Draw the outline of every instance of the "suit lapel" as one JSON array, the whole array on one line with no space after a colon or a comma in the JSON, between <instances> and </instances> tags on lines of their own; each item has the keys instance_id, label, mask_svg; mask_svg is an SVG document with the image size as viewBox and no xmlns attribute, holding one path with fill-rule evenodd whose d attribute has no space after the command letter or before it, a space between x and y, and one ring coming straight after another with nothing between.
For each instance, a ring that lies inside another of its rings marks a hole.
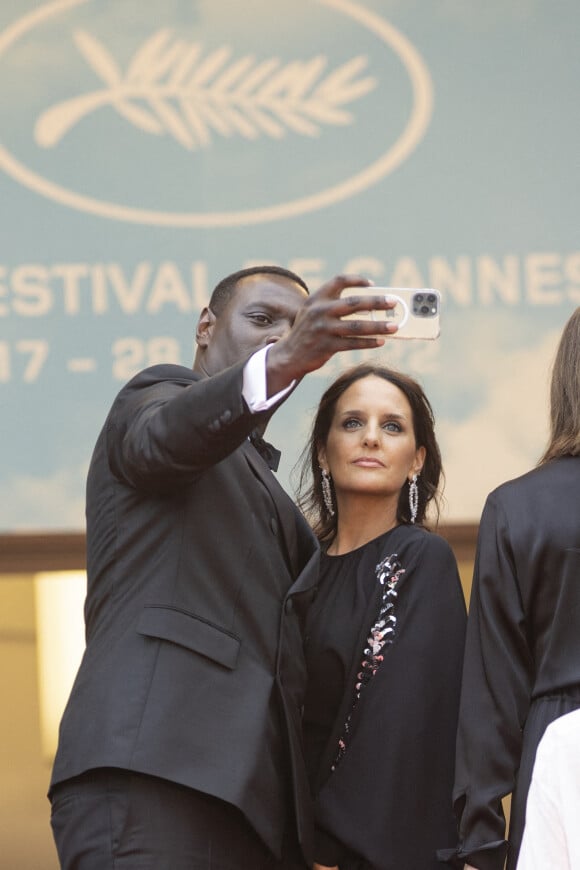
<instances>
[{"instance_id":1,"label":"suit lapel","mask_svg":"<svg viewBox=\"0 0 580 870\"><path fill-rule=\"evenodd\" d=\"M264 460L248 441L242 445L244 455L253 473L268 492L272 500L281 531L280 536L285 556L293 577L297 578L317 547L316 540L310 528L298 510L293 505L290 498L285 492Z\"/></svg>"}]
</instances>

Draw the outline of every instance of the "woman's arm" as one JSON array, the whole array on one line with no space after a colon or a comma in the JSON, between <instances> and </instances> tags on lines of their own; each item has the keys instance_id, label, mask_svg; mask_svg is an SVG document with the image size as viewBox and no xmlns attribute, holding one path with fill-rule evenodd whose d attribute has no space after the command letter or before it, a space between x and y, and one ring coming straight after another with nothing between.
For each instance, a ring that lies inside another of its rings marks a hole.
<instances>
[{"instance_id":1,"label":"woman's arm","mask_svg":"<svg viewBox=\"0 0 580 870\"><path fill-rule=\"evenodd\" d=\"M485 867L502 868L507 847L502 799L513 790L522 747L522 729L529 707L533 677L533 662L526 635L526 620L517 579L511 542L509 520L504 511L500 495L494 493L488 499L481 519L469 615L458 730L454 801L460 825L460 857L478 862L479 853Z\"/></svg>"}]
</instances>

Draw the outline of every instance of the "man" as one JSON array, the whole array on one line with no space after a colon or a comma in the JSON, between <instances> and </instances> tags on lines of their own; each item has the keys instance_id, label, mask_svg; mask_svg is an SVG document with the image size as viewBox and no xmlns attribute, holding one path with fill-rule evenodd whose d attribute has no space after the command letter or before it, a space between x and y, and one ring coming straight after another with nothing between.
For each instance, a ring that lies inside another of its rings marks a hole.
<instances>
[{"instance_id":1,"label":"man","mask_svg":"<svg viewBox=\"0 0 580 870\"><path fill-rule=\"evenodd\" d=\"M304 375L320 367L337 351L381 345L394 326L341 318L359 310L393 307L386 299L338 298L346 286L369 286L364 278L336 277L311 296L300 277L276 267L258 267L237 273L218 284L197 325L194 370L172 365L153 366L133 378L118 394L95 446L87 482L87 550L88 590L85 608L87 648L62 721L50 792L53 830L63 870L269 870L277 861L310 863L310 811L299 736L305 677L301 633L303 614L314 595L317 576L317 546L310 530L249 439L264 428L270 415Z\"/></svg>"}]
</instances>

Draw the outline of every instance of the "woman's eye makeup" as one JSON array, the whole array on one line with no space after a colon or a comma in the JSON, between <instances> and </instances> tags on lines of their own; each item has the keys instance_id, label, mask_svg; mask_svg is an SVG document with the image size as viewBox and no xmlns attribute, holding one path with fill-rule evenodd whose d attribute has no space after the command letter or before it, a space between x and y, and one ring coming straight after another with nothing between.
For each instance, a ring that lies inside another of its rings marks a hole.
<instances>
[{"instance_id":1,"label":"woman's eye makeup","mask_svg":"<svg viewBox=\"0 0 580 870\"><path fill-rule=\"evenodd\" d=\"M404 432L405 426L404 421L397 416L382 420L378 423L381 427L389 432ZM357 429L362 426L364 426L367 421L367 417L359 417L352 415L344 416L340 421L340 425L345 429Z\"/></svg>"},{"instance_id":2,"label":"woman's eye makeup","mask_svg":"<svg viewBox=\"0 0 580 870\"><path fill-rule=\"evenodd\" d=\"M398 420L386 420L380 424L385 431L392 432L402 432L404 429L403 424ZM359 418L353 417L347 417L342 421L341 425L344 429L349 430L358 429L363 425L363 421Z\"/></svg>"}]
</instances>

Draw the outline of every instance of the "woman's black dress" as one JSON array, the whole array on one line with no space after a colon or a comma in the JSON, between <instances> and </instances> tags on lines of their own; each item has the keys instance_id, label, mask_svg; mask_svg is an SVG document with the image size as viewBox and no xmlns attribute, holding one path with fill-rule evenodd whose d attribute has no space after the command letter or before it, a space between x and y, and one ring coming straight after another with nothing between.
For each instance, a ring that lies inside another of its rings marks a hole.
<instances>
[{"instance_id":1,"label":"woman's black dress","mask_svg":"<svg viewBox=\"0 0 580 870\"><path fill-rule=\"evenodd\" d=\"M507 846L501 799L512 792L507 870L515 868L525 820L525 805L537 746L549 722L580 706L580 456L557 459L499 487L488 497L481 520L469 616L458 738L455 793L456 808L460 823L461 844L457 867L466 861L481 870L502 870Z\"/></svg>"},{"instance_id":2,"label":"woman's black dress","mask_svg":"<svg viewBox=\"0 0 580 870\"><path fill-rule=\"evenodd\" d=\"M349 554L334 557L323 554L318 596L308 615L306 649L310 679L304 714L306 756L315 798L317 837L315 858L320 864L339 865L341 870L426 870L439 867L435 850L457 845L457 829L452 810L454 752L466 616L464 599L452 550L442 538L416 526L401 525Z\"/></svg>"}]
</instances>

